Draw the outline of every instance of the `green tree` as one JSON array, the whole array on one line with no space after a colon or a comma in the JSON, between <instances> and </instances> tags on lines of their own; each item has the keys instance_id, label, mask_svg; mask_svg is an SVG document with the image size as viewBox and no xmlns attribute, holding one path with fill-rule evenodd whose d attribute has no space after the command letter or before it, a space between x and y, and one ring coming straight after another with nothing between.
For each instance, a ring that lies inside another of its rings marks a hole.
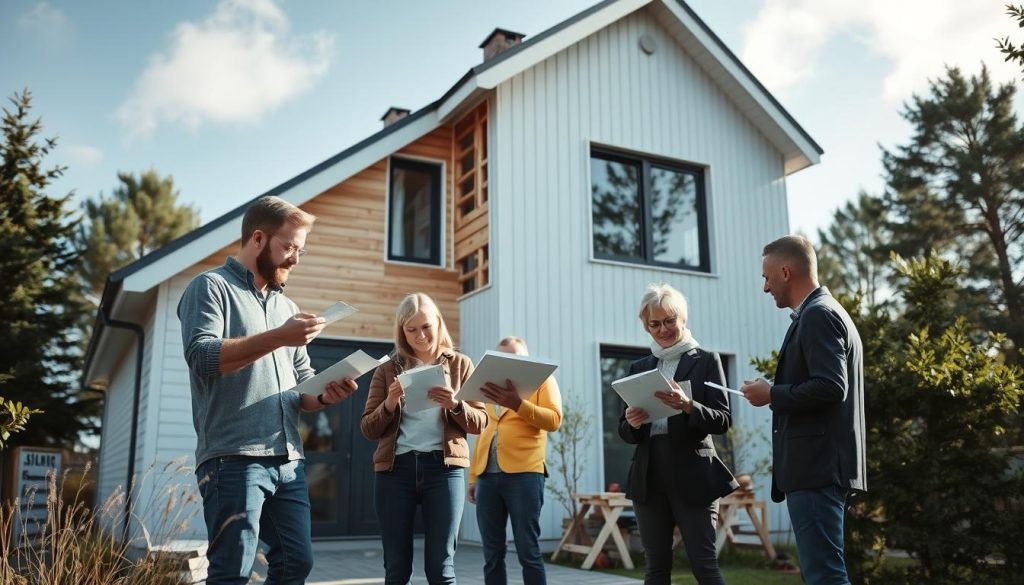
<instances>
[{"instance_id":1,"label":"green tree","mask_svg":"<svg viewBox=\"0 0 1024 585\"><path fill-rule=\"evenodd\" d=\"M1024 474L1013 470L1006 449L1009 433L1019 421L1018 405L1022 397L1020 368L1004 363L993 350L1003 342L999 334L988 334L978 343L969 323L959 314L958 291L965 271L946 259L934 255L909 261L896 259L895 266L904 312L893 319L885 310L853 313L865 345L865 416L867 427L868 492L854 499L847 530L848 561L852 571L862 583L1011 583L1019 577L1024 555L1013 535L1024 536L1019 520ZM912 566L891 566L882 554L888 548L905 549L918 563ZM1006 564L989 564L988 557L1001 554Z\"/></svg>"},{"instance_id":2,"label":"green tree","mask_svg":"<svg viewBox=\"0 0 1024 585\"><path fill-rule=\"evenodd\" d=\"M137 177L130 173L118 173L119 182L110 197L100 196L95 200L87 200L83 205L85 220L79 227L76 239L84 257L80 271L88 292L96 296L101 293L109 274L198 227L199 215L196 207L178 203L180 193L175 189L172 176L162 177L154 170L147 170Z\"/></svg>"},{"instance_id":3,"label":"green tree","mask_svg":"<svg viewBox=\"0 0 1024 585\"><path fill-rule=\"evenodd\" d=\"M891 238L888 228L885 204L882 199L861 191L855 201L851 201L834 212L832 222L827 228L818 230L818 256L819 278L836 295L860 296L869 308L881 304L888 275L889 242Z\"/></svg>"},{"instance_id":4,"label":"green tree","mask_svg":"<svg viewBox=\"0 0 1024 585\"><path fill-rule=\"evenodd\" d=\"M902 115L914 128L910 143L882 153L889 186L887 201L893 220L894 247L903 254L917 255L932 249L944 256L962 259L971 269L964 283L967 294L981 300L983 328L1006 332L1015 347L1010 357L1017 360L1024 345L1024 152L1024 133L1013 111L1014 87L1010 84L994 87L986 68L977 76L966 78L955 68L948 68L946 78L931 83L929 96L915 96Z\"/></svg>"},{"instance_id":5,"label":"green tree","mask_svg":"<svg viewBox=\"0 0 1024 585\"><path fill-rule=\"evenodd\" d=\"M55 139L38 140L42 128L40 120L30 120L31 94L26 90L10 99L13 108L2 110L0 145L0 323L4 324L4 335L0 336L0 375L10 376L3 391L6 404L21 404L30 409L45 411L42 415L33 417L31 425L11 439L15 443L68 445L78 438L80 432L91 429L98 397L77 391L77 377L81 359L75 325L84 309L75 272L79 256L71 242L77 222L65 209L69 196L51 198L45 192L50 183L63 174L63 167L44 168L43 160L57 144Z\"/></svg>"},{"instance_id":6,"label":"green tree","mask_svg":"<svg viewBox=\"0 0 1024 585\"><path fill-rule=\"evenodd\" d=\"M1024 68L1024 43L1018 45L1011 42L1008 36L1001 39L997 39L997 46L1005 56L1005 61L1015 61ZM1018 28L1024 28L1024 5L1019 5L1005 4L1006 14L1018 23Z\"/></svg>"}]
</instances>

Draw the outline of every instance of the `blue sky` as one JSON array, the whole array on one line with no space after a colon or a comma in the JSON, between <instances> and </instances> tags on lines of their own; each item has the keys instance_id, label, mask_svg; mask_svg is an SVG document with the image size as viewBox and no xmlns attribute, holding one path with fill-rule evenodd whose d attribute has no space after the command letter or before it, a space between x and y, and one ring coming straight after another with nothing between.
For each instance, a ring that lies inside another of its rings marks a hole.
<instances>
[{"instance_id":1,"label":"blue sky","mask_svg":"<svg viewBox=\"0 0 1024 585\"><path fill-rule=\"evenodd\" d=\"M205 223L379 130L381 114L391 105L417 110L439 97L482 57L477 46L496 25L532 36L593 4L597 0L458 0L414 1L244 0L151 2L3 0L0 4L0 91L5 99L26 86L34 93L34 114L43 118L45 136L59 135L60 144L50 162L69 166L51 194L74 192L77 200L113 190L118 171L140 172L150 168L172 175L184 201L198 205ZM998 81L1019 83L1020 71L1003 62L992 38L1018 32L1004 12L1004 0L734 0L690 0L690 5L827 151L820 165L788 177L791 227L809 234L828 224L833 210L861 190L881 191L879 144L890 147L908 141L909 128L898 115L903 103L951 64L975 73L985 61Z\"/></svg>"}]
</instances>

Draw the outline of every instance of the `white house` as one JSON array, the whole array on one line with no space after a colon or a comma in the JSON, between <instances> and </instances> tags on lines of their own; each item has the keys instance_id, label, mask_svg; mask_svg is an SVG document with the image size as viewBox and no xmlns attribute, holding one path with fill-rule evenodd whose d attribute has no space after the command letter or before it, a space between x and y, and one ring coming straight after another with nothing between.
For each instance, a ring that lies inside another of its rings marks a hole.
<instances>
[{"instance_id":1,"label":"white house","mask_svg":"<svg viewBox=\"0 0 1024 585\"><path fill-rule=\"evenodd\" d=\"M567 402L579 404L593 423L584 487L595 491L624 478L631 452L614 431L621 405L606 385L629 361L646 353L649 341L635 313L645 284L667 281L689 296L691 329L702 345L723 355L730 384L754 375L749 357L766 355L780 343L788 320L761 292L760 247L789 231L785 177L818 162L822 150L683 1L675 0L607 0L531 38L497 28L483 44L486 57L436 101L415 112L389 109L383 130L266 193L282 197L320 217L307 242L309 252L293 274L286 293L307 311L320 311L339 298L358 306L360 313L332 325L309 348L316 367L322 367L360 347L377 356L389 351L394 308L405 293L421 289L437 299L462 350L475 359L505 334L525 337L533 354L559 360L558 378ZM153 468L134 492L132 500L153 506L139 517L152 531L167 497L161 486L178 481L193 491L194 477L164 467L178 457L192 463L195 440L176 304L192 276L217 265L236 250L245 204L110 276L88 353L84 382L107 387L99 470L99 497L105 498L130 477ZM360 393L340 406L303 417L315 537L374 536L372 449L357 428L369 379L362 379ZM733 424L749 433L768 434L770 412L735 403ZM541 522L545 539L559 536L563 511L549 496ZM205 536L197 501L173 504L193 519L177 536ZM462 538L478 539L472 506L467 506ZM772 505L772 529L788 529L782 507ZM768 455L764 444L744 455L746 463ZM768 500L765 478L757 478L760 496Z\"/></svg>"}]
</instances>

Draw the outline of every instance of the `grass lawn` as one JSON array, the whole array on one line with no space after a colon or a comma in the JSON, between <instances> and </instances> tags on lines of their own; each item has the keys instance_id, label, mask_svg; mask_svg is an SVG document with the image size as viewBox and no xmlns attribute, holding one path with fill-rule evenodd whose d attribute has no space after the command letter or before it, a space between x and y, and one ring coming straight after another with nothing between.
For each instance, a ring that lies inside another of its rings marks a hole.
<instances>
[{"instance_id":1,"label":"grass lawn","mask_svg":"<svg viewBox=\"0 0 1024 585\"><path fill-rule=\"evenodd\" d=\"M768 568L768 560L758 552L747 550L724 550L720 558L720 563L724 580L730 585L803 585L799 574L788 574ZM681 550L677 549L673 566L672 585L696 585L697 581L692 575L689 564ZM634 553L633 558L636 569L610 568L607 572L641 580L644 576L644 559L642 554ZM571 561L562 556L556 564L578 567L582 559ZM785 550L794 559L789 562L796 563L794 550Z\"/></svg>"}]
</instances>

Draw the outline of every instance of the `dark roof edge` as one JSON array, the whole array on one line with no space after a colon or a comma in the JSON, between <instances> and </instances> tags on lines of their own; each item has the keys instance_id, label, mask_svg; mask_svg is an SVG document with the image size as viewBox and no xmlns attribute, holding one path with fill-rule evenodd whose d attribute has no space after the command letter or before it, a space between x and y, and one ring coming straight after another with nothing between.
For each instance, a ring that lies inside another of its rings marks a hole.
<instances>
[{"instance_id":1,"label":"dark roof edge","mask_svg":"<svg viewBox=\"0 0 1024 585\"><path fill-rule=\"evenodd\" d=\"M83 364L79 381L79 387L83 389L87 387L88 380L86 378L105 327L104 322L100 315L103 307L113 303L121 289L121 281L113 281L109 276L97 308L93 328L84 357Z\"/></svg>"},{"instance_id":2,"label":"dark roof edge","mask_svg":"<svg viewBox=\"0 0 1024 585\"><path fill-rule=\"evenodd\" d=\"M472 73L479 74L541 41L582 20L619 0L604 0L547 29L537 35L510 48L473 68Z\"/></svg>"},{"instance_id":3,"label":"dark roof edge","mask_svg":"<svg viewBox=\"0 0 1024 585\"><path fill-rule=\"evenodd\" d=\"M681 7L686 12L729 58L755 85L779 111L788 122L792 124L797 131L815 150L819 155L824 154L823 149L740 60L722 40L694 11L684 0L676 0ZM493 57L489 60L473 68L474 73L479 74L524 50L599 11L619 0L604 0L521 43Z\"/></svg>"}]
</instances>

